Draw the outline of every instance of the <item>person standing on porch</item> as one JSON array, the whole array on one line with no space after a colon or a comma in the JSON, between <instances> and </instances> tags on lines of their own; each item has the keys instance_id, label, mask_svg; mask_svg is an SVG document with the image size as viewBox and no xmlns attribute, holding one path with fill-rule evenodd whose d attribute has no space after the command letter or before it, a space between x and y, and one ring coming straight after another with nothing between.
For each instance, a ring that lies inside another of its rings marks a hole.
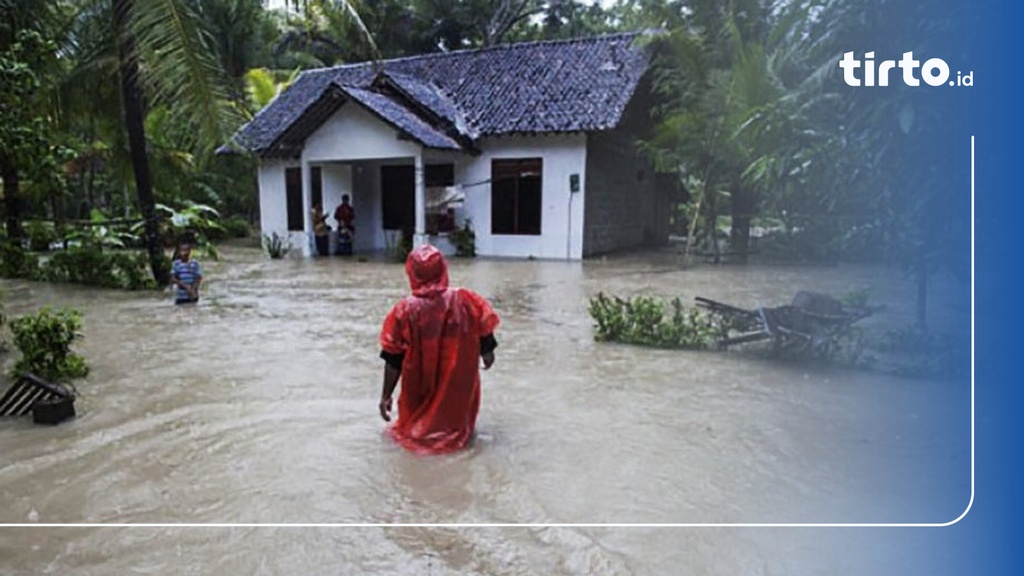
<instances>
[{"instance_id":1,"label":"person standing on porch","mask_svg":"<svg viewBox=\"0 0 1024 576\"><path fill-rule=\"evenodd\" d=\"M351 255L354 233L355 231L353 222L355 217L354 209L349 202L350 198L348 194L342 195L342 201L335 210L334 217L338 224L338 242L336 252L339 255Z\"/></svg>"},{"instance_id":2,"label":"person standing on porch","mask_svg":"<svg viewBox=\"0 0 1024 576\"><path fill-rule=\"evenodd\" d=\"M379 406L380 416L387 422L391 422L392 396L401 379L397 419L388 429L388 434L405 449L419 454L440 454L459 450L467 446L473 436L480 403L480 360L487 370L494 364L495 330L499 324L499 317L483 297L467 289L449 287L447 264L440 251L429 245L423 245L410 252L405 266L412 293L397 303L386 317L380 338L381 357L385 362L382 391Z\"/></svg>"},{"instance_id":3,"label":"person standing on porch","mask_svg":"<svg viewBox=\"0 0 1024 576\"><path fill-rule=\"evenodd\" d=\"M355 216L354 210L350 203L350 198L348 194L342 195L342 202L337 207L334 213L334 217L338 224L340 233L344 229L348 231L349 235L353 235L355 230L353 224Z\"/></svg>"},{"instance_id":4,"label":"person standing on porch","mask_svg":"<svg viewBox=\"0 0 1024 576\"><path fill-rule=\"evenodd\" d=\"M322 207L319 203L314 206L312 213L312 219L315 243L317 252L319 256L328 256L329 240L330 229L326 222L327 218L323 211Z\"/></svg>"}]
</instances>

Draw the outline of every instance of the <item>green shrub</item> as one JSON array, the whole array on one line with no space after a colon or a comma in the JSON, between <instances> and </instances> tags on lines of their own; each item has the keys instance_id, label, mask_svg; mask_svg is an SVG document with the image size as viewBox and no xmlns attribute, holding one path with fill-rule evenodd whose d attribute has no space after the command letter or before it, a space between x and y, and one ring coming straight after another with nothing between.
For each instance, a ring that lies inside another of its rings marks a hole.
<instances>
[{"instance_id":1,"label":"green shrub","mask_svg":"<svg viewBox=\"0 0 1024 576\"><path fill-rule=\"evenodd\" d=\"M250 236L252 230L248 221L244 218L240 216L233 216L224 220L221 224L224 235L229 238L246 238Z\"/></svg>"},{"instance_id":2,"label":"green shrub","mask_svg":"<svg viewBox=\"0 0 1024 576\"><path fill-rule=\"evenodd\" d=\"M60 310L55 313L47 307L35 314L19 317L11 322L11 329L16 347L20 350L22 357L14 364L13 373L30 372L50 381L63 382L88 375L88 367L83 357L70 350L74 341L80 337L81 321L80 312L73 310Z\"/></svg>"},{"instance_id":3,"label":"green shrub","mask_svg":"<svg viewBox=\"0 0 1024 576\"><path fill-rule=\"evenodd\" d=\"M392 258L399 263L404 264L413 248L413 231L402 229L398 241L392 250Z\"/></svg>"},{"instance_id":4,"label":"green shrub","mask_svg":"<svg viewBox=\"0 0 1024 576\"><path fill-rule=\"evenodd\" d=\"M108 254L108 261L114 274L118 281L118 287L130 291L150 289L156 288L156 283L151 274L149 264L148 253L141 251L135 252L120 252ZM171 266L170 260L165 256L162 260L162 267L168 270Z\"/></svg>"},{"instance_id":5,"label":"green shrub","mask_svg":"<svg viewBox=\"0 0 1024 576\"><path fill-rule=\"evenodd\" d=\"M668 302L672 313L666 316L664 302L651 297L639 296L631 300L625 300L618 297L609 297L601 293L590 300L589 311L596 324L595 339L602 341L612 341L666 348L695 349L709 349L725 334L726 328L711 315L697 308L686 309L677 297Z\"/></svg>"},{"instance_id":6,"label":"green shrub","mask_svg":"<svg viewBox=\"0 0 1024 576\"><path fill-rule=\"evenodd\" d=\"M73 283L110 288L118 287L118 280L110 266L107 256L98 245L88 244L68 248L68 250L56 252L43 266L43 278L50 282Z\"/></svg>"},{"instance_id":7,"label":"green shrub","mask_svg":"<svg viewBox=\"0 0 1024 576\"><path fill-rule=\"evenodd\" d=\"M475 257L476 253L475 238L476 240L475 232L472 227L471 220L467 219L461 229L455 229L449 234L449 238L456 247L456 257Z\"/></svg>"},{"instance_id":8,"label":"green shrub","mask_svg":"<svg viewBox=\"0 0 1024 576\"><path fill-rule=\"evenodd\" d=\"M0 277L12 279L34 279L38 278L39 262L37 255L26 252L19 241L5 240L0 242Z\"/></svg>"},{"instance_id":9,"label":"green shrub","mask_svg":"<svg viewBox=\"0 0 1024 576\"><path fill-rule=\"evenodd\" d=\"M40 280L61 283L74 283L92 286L130 290L137 290L155 288L155 283L150 275L148 257L145 252L107 252L95 244L85 244L54 253L41 269ZM166 261L166 267L170 268L170 263Z\"/></svg>"},{"instance_id":10,"label":"green shrub","mask_svg":"<svg viewBox=\"0 0 1024 576\"><path fill-rule=\"evenodd\" d=\"M42 252L49 251L51 244L59 239L57 234L54 228L46 223L39 221L30 221L26 227L26 232L29 238L29 249L33 251Z\"/></svg>"},{"instance_id":11,"label":"green shrub","mask_svg":"<svg viewBox=\"0 0 1024 576\"><path fill-rule=\"evenodd\" d=\"M98 209L92 209L90 223L86 225L75 225L68 230L64 237L65 242L72 244L92 245L102 248L117 248L134 247L142 245L142 239L140 235L130 230L127 225L118 223ZM141 226L135 227L141 232Z\"/></svg>"},{"instance_id":12,"label":"green shrub","mask_svg":"<svg viewBox=\"0 0 1024 576\"><path fill-rule=\"evenodd\" d=\"M211 242L216 239L222 239L225 235L223 227L219 221L219 211L209 206L186 201L184 207L178 210L162 204L156 204L157 211L165 216L166 220L161 223L162 236L165 246L176 246L183 241L187 241L194 245L194 251L214 260L219 259L219 255Z\"/></svg>"}]
</instances>

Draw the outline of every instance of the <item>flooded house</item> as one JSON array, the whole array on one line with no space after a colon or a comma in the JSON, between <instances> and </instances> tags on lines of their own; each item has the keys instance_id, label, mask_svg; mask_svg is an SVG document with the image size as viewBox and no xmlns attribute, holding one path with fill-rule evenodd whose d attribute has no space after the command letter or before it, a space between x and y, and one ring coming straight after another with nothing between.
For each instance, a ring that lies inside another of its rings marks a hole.
<instances>
[{"instance_id":1,"label":"flooded house","mask_svg":"<svg viewBox=\"0 0 1024 576\"><path fill-rule=\"evenodd\" d=\"M259 156L260 232L284 236L305 255L313 254L311 207L320 204L329 217L346 194L355 210L354 249L363 252L391 249L403 234L412 235L416 244L427 241L452 252L447 233L470 222L475 234L476 251L479 255L574 260L642 244L666 235L671 193L636 149L637 138L650 123L650 101L646 78L651 56L638 32L579 39L521 43L308 70L236 133L231 146Z\"/></svg>"}]
</instances>

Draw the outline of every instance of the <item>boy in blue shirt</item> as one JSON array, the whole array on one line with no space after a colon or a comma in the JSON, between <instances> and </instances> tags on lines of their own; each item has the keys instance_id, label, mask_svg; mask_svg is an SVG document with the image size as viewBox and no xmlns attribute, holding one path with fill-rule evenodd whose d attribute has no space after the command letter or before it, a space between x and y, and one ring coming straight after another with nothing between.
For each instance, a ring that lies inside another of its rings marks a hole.
<instances>
[{"instance_id":1,"label":"boy in blue shirt","mask_svg":"<svg viewBox=\"0 0 1024 576\"><path fill-rule=\"evenodd\" d=\"M199 301L199 288L203 278L201 268L198 261L191 259L191 244L184 242L179 245L176 259L172 263L171 277L176 289L175 304L191 304Z\"/></svg>"}]
</instances>

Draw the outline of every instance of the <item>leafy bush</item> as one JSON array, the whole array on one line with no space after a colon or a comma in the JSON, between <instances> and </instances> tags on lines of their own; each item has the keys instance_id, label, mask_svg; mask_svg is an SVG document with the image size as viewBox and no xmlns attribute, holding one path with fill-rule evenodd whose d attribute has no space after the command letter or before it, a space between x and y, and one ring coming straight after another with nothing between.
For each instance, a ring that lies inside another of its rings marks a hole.
<instances>
[{"instance_id":1,"label":"leafy bush","mask_svg":"<svg viewBox=\"0 0 1024 576\"><path fill-rule=\"evenodd\" d=\"M149 273L148 258L146 252L105 252L97 245L91 243L72 247L65 251L56 252L41 268L40 279L51 282L72 283L109 288L136 290L154 288L155 284Z\"/></svg>"},{"instance_id":2,"label":"leafy bush","mask_svg":"<svg viewBox=\"0 0 1024 576\"><path fill-rule=\"evenodd\" d=\"M282 236L275 232L270 235L263 235L263 247L265 251L271 259L280 259L285 257L290 250L290 244L287 236Z\"/></svg>"},{"instance_id":3,"label":"leafy bush","mask_svg":"<svg viewBox=\"0 0 1024 576\"><path fill-rule=\"evenodd\" d=\"M66 242L82 245L91 245L99 247L118 248L141 245L141 236L127 230L126 224L116 224L100 210L93 208L89 225L79 225L70 230L65 237Z\"/></svg>"},{"instance_id":4,"label":"leafy bush","mask_svg":"<svg viewBox=\"0 0 1024 576\"><path fill-rule=\"evenodd\" d=\"M88 367L83 357L73 352L71 347L75 340L80 337L81 321L80 312L73 310L60 310L54 313L47 307L35 314L19 317L11 322L11 330L14 336L14 342L23 356L14 364L13 373L30 372L48 380L61 382L86 376L88 372Z\"/></svg>"},{"instance_id":5,"label":"leafy bush","mask_svg":"<svg viewBox=\"0 0 1024 576\"><path fill-rule=\"evenodd\" d=\"M19 242L11 240L0 241L0 277L12 279L34 279L38 277L39 261L36 255L26 252Z\"/></svg>"},{"instance_id":6,"label":"leafy bush","mask_svg":"<svg viewBox=\"0 0 1024 576\"><path fill-rule=\"evenodd\" d=\"M409 253L413 250L413 234L412 230L404 229L400 233L398 240L393 249L392 254L392 258L397 262L403 264L407 261Z\"/></svg>"},{"instance_id":7,"label":"leafy bush","mask_svg":"<svg viewBox=\"0 0 1024 576\"><path fill-rule=\"evenodd\" d=\"M233 216L224 220L221 224L224 235L229 238L246 238L250 236L252 230L248 221L244 218L240 216Z\"/></svg>"},{"instance_id":8,"label":"leafy bush","mask_svg":"<svg viewBox=\"0 0 1024 576\"><path fill-rule=\"evenodd\" d=\"M161 224L161 238L166 246L177 247L180 242L187 241L194 246L193 251L204 257L215 260L219 260L219 253L210 240L217 238L223 238L224 232L222 225L218 222L219 214L217 210L209 206L192 202L186 201L184 209L178 210L162 204L155 205L158 211L167 217ZM136 225L136 230L142 230L143 222Z\"/></svg>"},{"instance_id":9,"label":"leafy bush","mask_svg":"<svg viewBox=\"0 0 1024 576\"><path fill-rule=\"evenodd\" d=\"M639 296L631 300L624 300L618 297L609 297L601 293L590 300L589 311L596 324L595 340L612 341L666 348L695 349L707 349L713 346L719 338L724 336L725 328L712 316L697 308L685 309L678 297L670 300L671 314L666 316L664 302L651 297Z\"/></svg>"},{"instance_id":10,"label":"leafy bush","mask_svg":"<svg viewBox=\"0 0 1024 576\"><path fill-rule=\"evenodd\" d=\"M449 233L449 237L456 248L456 257L476 257L476 251L475 242L476 236L471 224L471 220L467 219L461 229L458 228Z\"/></svg>"},{"instance_id":11,"label":"leafy bush","mask_svg":"<svg viewBox=\"0 0 1024 576\"><path fill-rule=\"evenodd\" d=\"M73 283L103 287L118 287L117 278L109 265L106 255L98 245L90 244L84 244L79 246L74 246L65 251L56 252L42 267L42 276L46 281L64 283Z\"/></svg>"},{"instance_id":12,"label":"leafy bush","mask_svg":"<svg viewBox=\"0 0 1024 576\"><path fill-rule=\"evenodd\" d=\"M107 258L113 272L118 281L118 287L130 291L150 289L156 288L156 283L150 272L148 253L141 251L136 252L117 252L108 254ZM171 261L164 256L162 267L168 270L171 266Z\"/></svg>"},{"instance_id":13,"label":"leafy bush","mask_svg":"<svg viewBox=\"0 0 1024 576\"><path fill-rule=\"evenodd\" d=\"M43 222L39 221L30 221L26 227L26 231L29 238L29 249L33 251L44 252L49 250L51 244L59 239L57 234L54 228Z\"/></svg>"}]
</instances>

